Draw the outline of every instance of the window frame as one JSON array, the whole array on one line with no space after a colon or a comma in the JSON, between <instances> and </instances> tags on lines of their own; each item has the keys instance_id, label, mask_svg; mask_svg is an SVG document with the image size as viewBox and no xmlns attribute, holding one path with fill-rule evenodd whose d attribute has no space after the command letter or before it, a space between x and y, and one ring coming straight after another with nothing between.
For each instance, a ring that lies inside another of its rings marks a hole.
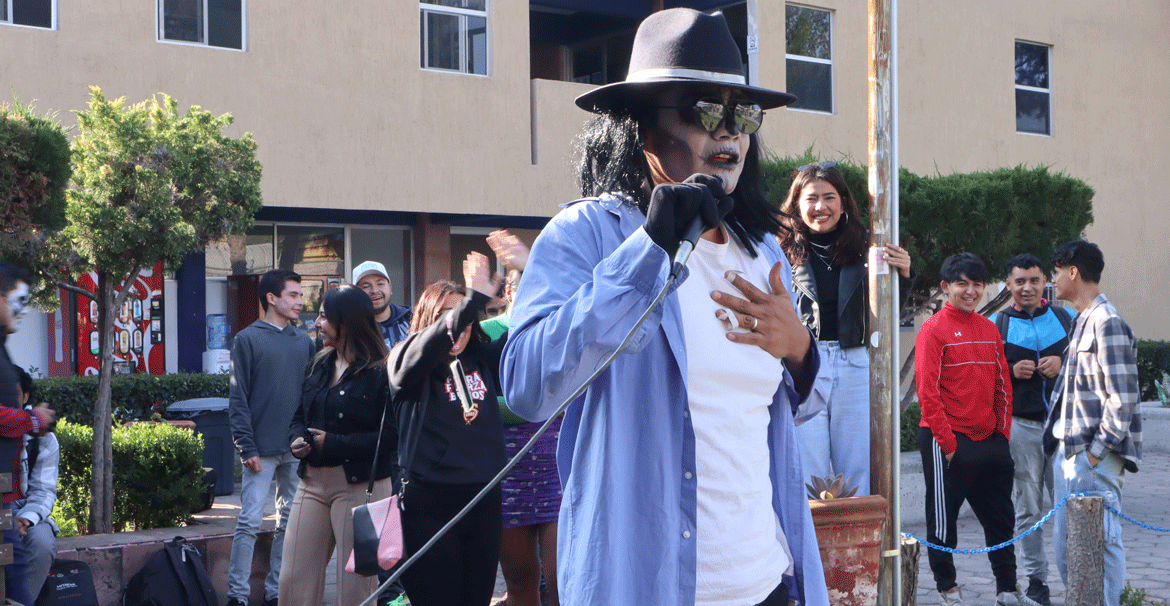
<instances>
[{"instance_id":1,"label":"window frame","mask_svg":"<svg viewBox=\"0 0 1170 606\"><path fill-rule=\"evenodd\" d=\"M829 66L829 88L830 108L827 110L796 107L792 105L787 106L787 110L826 115L835 115L837 98L836 93L836 72L833 61L835 50L836 37L834 34L835 10L792 2L785 2L786 13L789 6L807 10L812 10L827 13L829 17L829 59L824 59L802 55L788 54L787 49L788 41L785 35L785 44L786 76L787 74L787 62L792 60Z\"/></svg>"},{"instance_id":2,"label":"window frame","mask_svg":"<svg viewBox=\"0 0 1170 606\"><path fill-rule=\"evenodd\" d=\"M59 0L47 0L50 12L50 25L46 27L13 22L13 3L19 0L0 0L0 2L5 8L5 18L0 20L0 25L27 28L45 31L58 31L58 8Z\"/></svg>"},{"instance_id":3,"label":"window frame","mask_svg":"<svg viewBox=\"0 0 1170 606\"><path fill-rule=\"evenodd\" d=\"M490 77L491 73L492 41L490 12L491 14L491 0L484 0L484 11L439 5L419 0L420 34L420 69L426 71L484 77ZM427 65L430 39L427 18L428 13L457 16L459 20L459 69L451 69ZM484 74L469 71L468 54L463 46L466 42L468 29L467 20L470 17L482 18L485 23L485 57Z\"/></svg>"},{"instance_id":4,"label":"window frame","mask_svg":"<svg viewBox=\"0 0 1170 606\"><path fill-rule=\"evenodd\" d=\"M207 42L209 29L210 12L207 7L210 0L195 0L203 5L203 42L169 39L164 37L164 0L155 0L156 18L156 43L169 44L207 48L238 52L246 52L248 45L248 0L240 0L240 48L212 45Z\"/></svg>"},{"instance_id":5,"label":"window frame","mask_svg":"<svg viewBox=\"0 0 1170 606\"><path fill-rule=\"evenodd\" d=\"M1013 60L1019 59L1015 53L1015 45L1022 44L1044 49L1046 57L1046 76L1048 83L1047 88L1024 85L1017 83L1013 74L1014 91L1024 91L1045 94L1047 101L1047 132L1039 132L1020 130L1018 118L1019 112L1019 106L1015 104L1017 118L1015 128L1016 134L1043 137L1053 137L1053 121L1052 86L1053 82L1052 71L1052 45L1020 39L1014 39L1013 44Z\"/></svg>"}]
</instances>

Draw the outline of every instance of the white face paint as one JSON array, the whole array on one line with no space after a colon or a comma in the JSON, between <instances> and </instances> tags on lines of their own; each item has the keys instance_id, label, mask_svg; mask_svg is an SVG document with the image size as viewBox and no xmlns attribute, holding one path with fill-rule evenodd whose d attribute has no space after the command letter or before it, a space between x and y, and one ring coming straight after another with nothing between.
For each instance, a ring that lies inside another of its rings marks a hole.
<instances>
[{"instance_id":1,"label":"white face paint","mask_svg":"<svg viewBox=\"0 0 1170 606\"><path fill-rule=\"evenodd\" d=\"M28 284L18 280L14 288L8 294L6 303L7 309L7 318L0 318L7 326L7 332L11 334L18 330L21 318L28 310L30 299Z\"/></svg>"}]
</instances>

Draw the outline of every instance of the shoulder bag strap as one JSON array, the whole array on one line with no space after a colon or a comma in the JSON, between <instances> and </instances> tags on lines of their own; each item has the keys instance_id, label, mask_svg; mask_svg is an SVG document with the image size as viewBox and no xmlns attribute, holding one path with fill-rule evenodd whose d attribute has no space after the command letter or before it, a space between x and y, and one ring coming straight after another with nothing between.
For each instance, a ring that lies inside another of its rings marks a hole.
<instances>
[{"instance_id":1,"label":"shoulder bag strap","mask_svg":"<svg viewBox=\"0 0 1170 606\"><path fill-rule=\"evenodd\" d=\"M400 440L401 450L408 455L404 458L400 456L400 460L404 461L403 470L403 476L400 489L399 503L402 507L402 496L409 478L409 471L417 445L430 397L429 385L423 383L422 387L421 400L417 406L413 407L410 426L406 435L409 440L405 443ZM378 464L381 444L384 432L386 417L390 410L392 402L398 398L397 394L386 398L378 437L374 453L374 459L367 488L367 504L372 497Z\"/></svg>"}]
</instances>

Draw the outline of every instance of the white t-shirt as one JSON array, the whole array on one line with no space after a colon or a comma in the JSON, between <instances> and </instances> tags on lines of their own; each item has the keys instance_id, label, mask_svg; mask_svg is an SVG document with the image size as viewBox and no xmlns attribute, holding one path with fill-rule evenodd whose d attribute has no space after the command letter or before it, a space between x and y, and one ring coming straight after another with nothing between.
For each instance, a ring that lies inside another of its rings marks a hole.
<instances>
[{"instance_id":1,"label":"white t-shirt","mask_svg":"<svg viewBox=\"0 0 1170 606\"><path fill-rule=\"evenodd\" d=\"M720 306L709 295L714 289L747 299L723 277L727 270L738 270L744 278L764 292L772 292L767 280L772 266L761 256L752 259L729 232L727 245L700 240L688 263L689 276L678 289L687 351L687 388L690 414L696 436L697 510L697 553L696 604L738 606L762 602L780 582L782 574L791 572L792 559L773 507L768 444L769 406L783 378L782 362L756 346L732 342L725 337L732 327L714 316Z\"/></svg>"}]
</instances>

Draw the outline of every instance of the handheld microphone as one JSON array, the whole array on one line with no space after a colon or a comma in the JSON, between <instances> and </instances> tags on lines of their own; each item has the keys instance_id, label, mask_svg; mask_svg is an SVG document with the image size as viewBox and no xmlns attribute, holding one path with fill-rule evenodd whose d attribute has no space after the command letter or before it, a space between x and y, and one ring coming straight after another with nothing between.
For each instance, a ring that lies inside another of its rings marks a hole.
<instances>
[{"instance_id":1,"label":"handheld microphone","mask_svg":"<svg viewBox=\"0 0 1170 606\"><path fill-rule=\"evenodd\" d=\"M703 232L703 225L701 211L692 220L682 238L674 256L670 275L672 279L677 277L688 260L694 249L699 238ZM719 176L711 176L719 181L721 186L723 182Z\"/></svg>"},{"instance_id":2,"label":"handheld microphone","mask_svg":"<svg viewBox=\"0 0 1170 606\"><path fill-rule=\"evenodd\" d=\"M681 270L688 260L694 249L698 239L703 231L703 227L702 220L700 215L696 215L692 220L679 244L678 248L674 256L671 273L672 278L677 277Z\"/></svg>"}]
</instances>

